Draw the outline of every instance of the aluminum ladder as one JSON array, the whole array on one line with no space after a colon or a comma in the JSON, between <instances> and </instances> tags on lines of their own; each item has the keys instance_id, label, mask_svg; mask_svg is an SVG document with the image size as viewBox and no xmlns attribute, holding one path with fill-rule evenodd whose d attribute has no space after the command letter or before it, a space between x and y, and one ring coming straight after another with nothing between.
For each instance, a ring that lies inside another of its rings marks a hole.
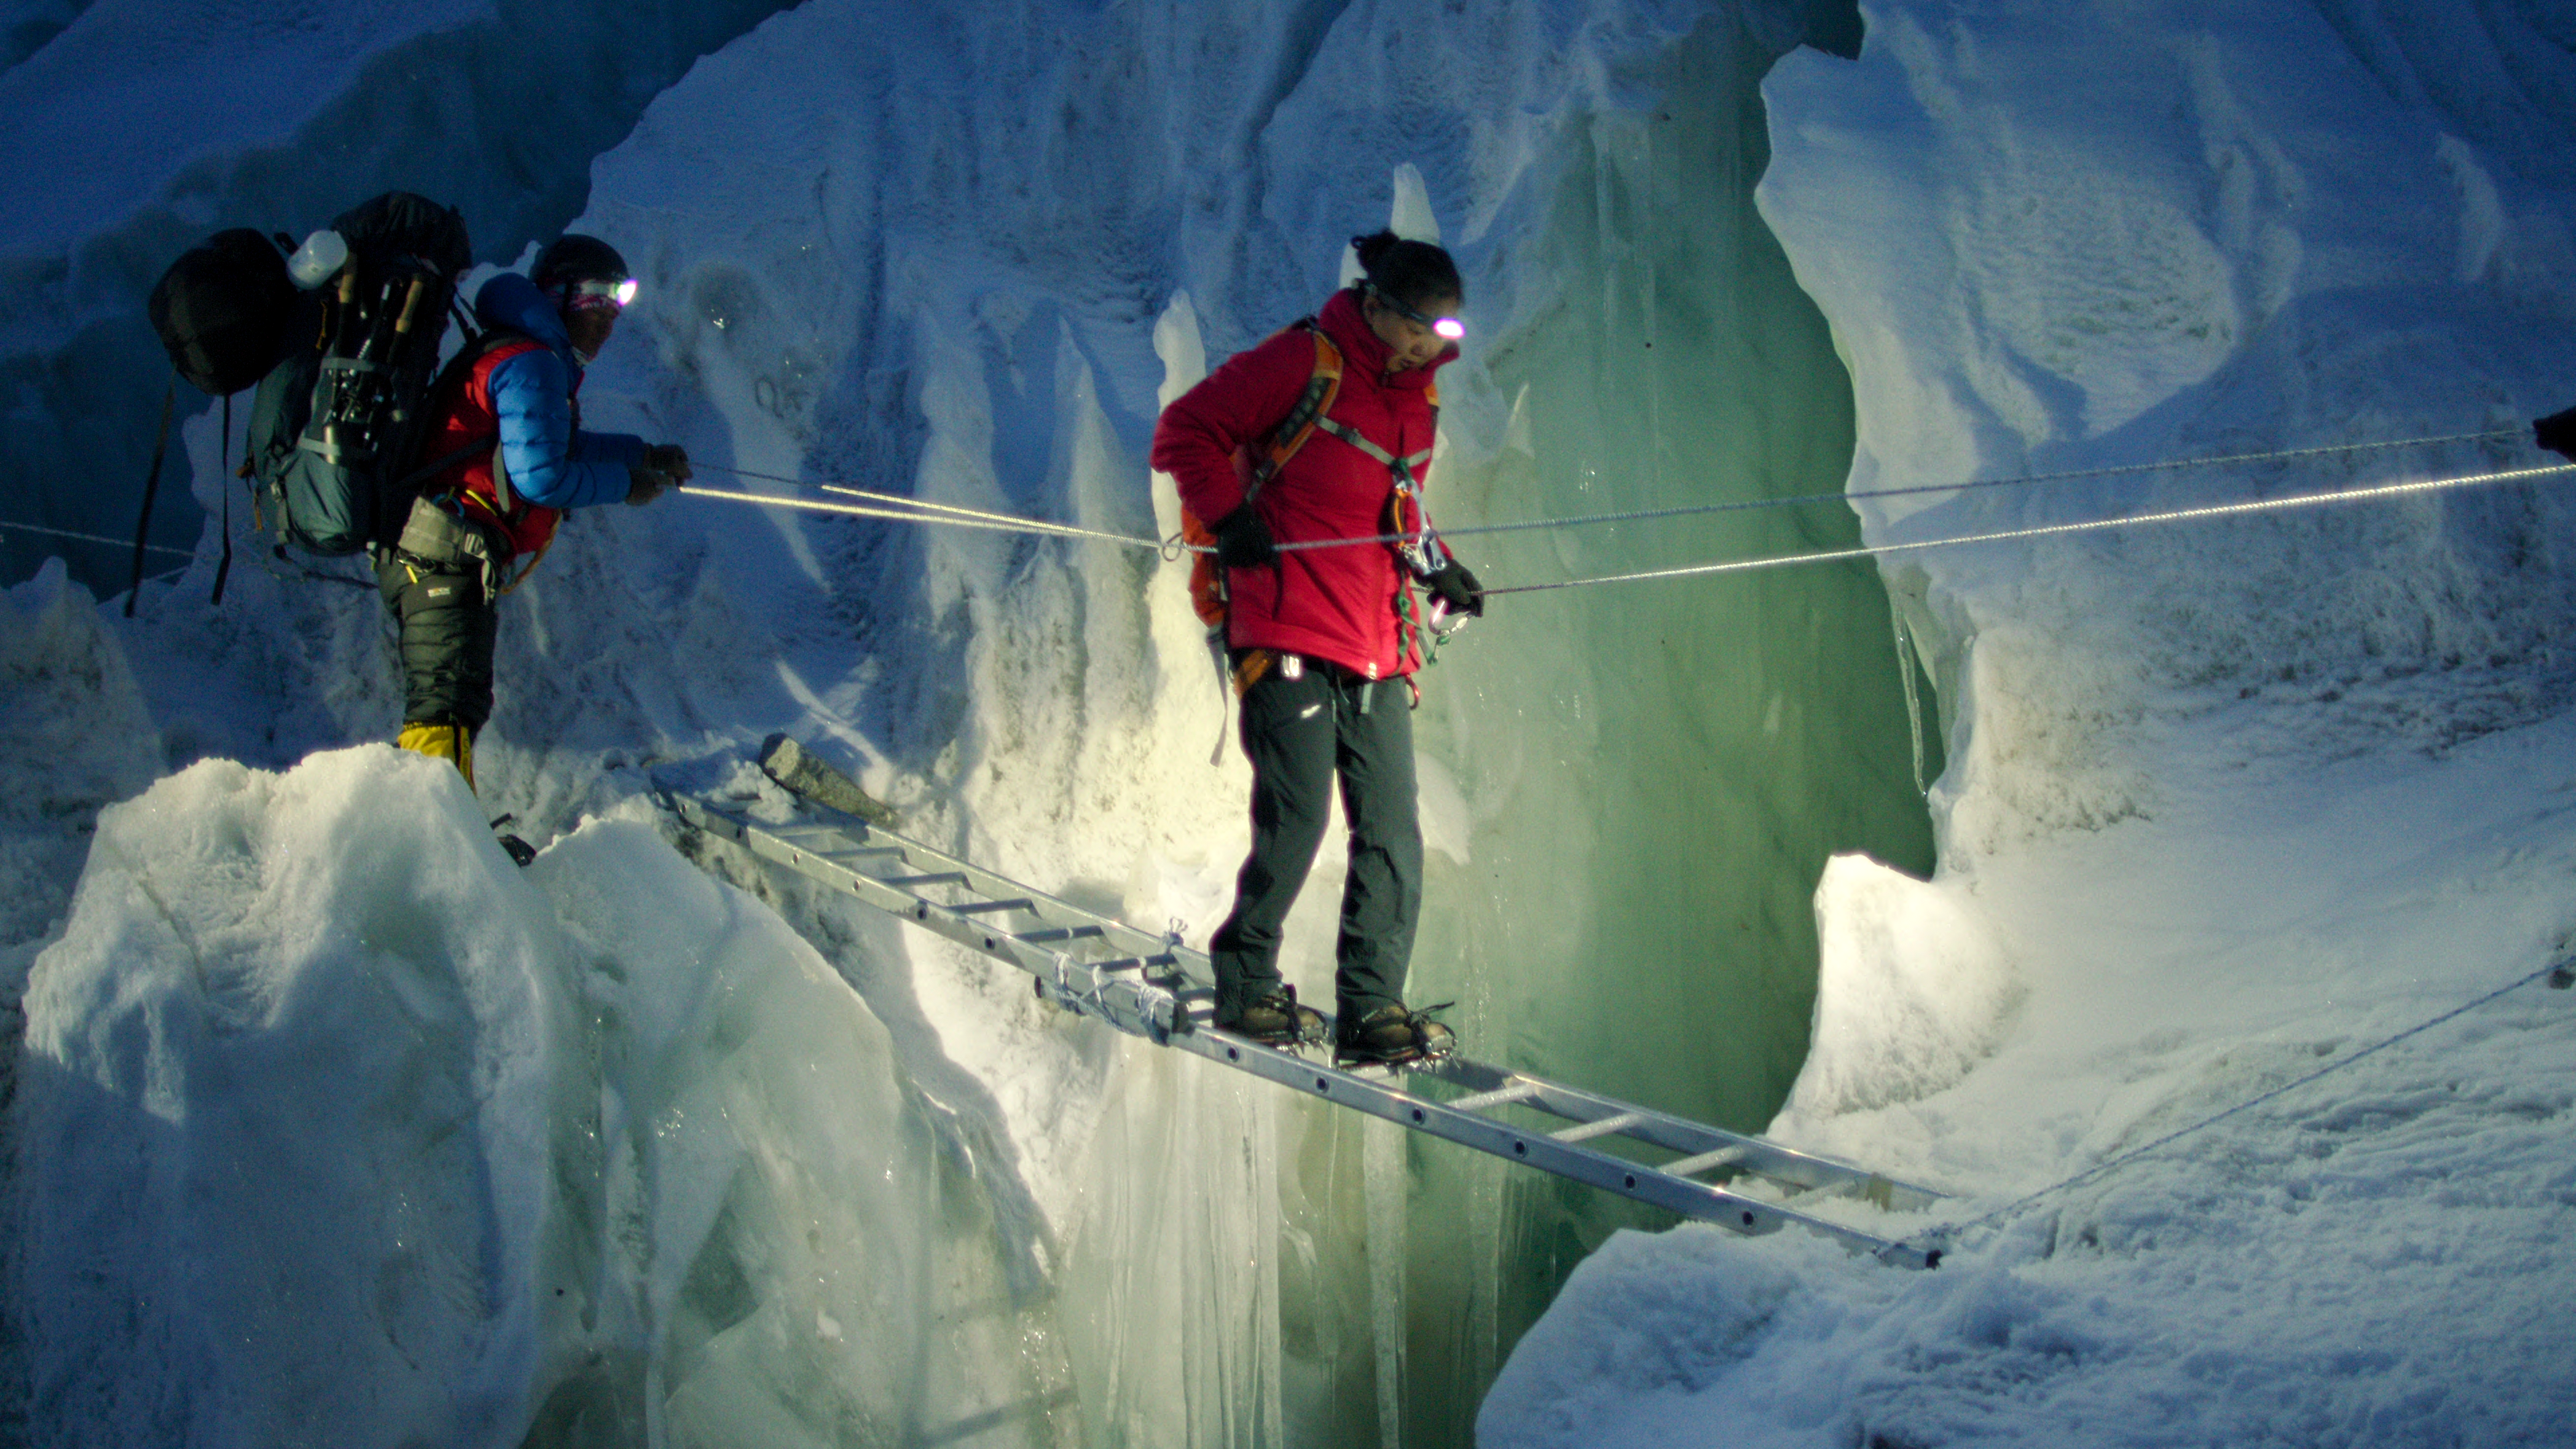
<instances>
[{"instance_id":1,"label":"aluminum ladder","mask_svg":"<svg viewBox=\"0 0 2576 1449\"><path fill-rule=\"evenodd\" d=\"M1432 1136L1736 1232L1758 1235L1796 1224L1894 1266L1930 1268L1940 1250L1876 1236L1703 1178L1715 1174L1758 1177L1789 1200L1808 1194L1849 1194L1897 1211L1923 1208L1940 1195L1860 1168L1457 1055L1404 1068L1407 1075L1464 1089L1444 1101L1409 1090L1387 1069L1350 1070L1233 1035L1213 1027L1213 969L1206 955L1167 937L1103 917L874 824L822 808L798 824L764 824L736 805L665 791L657 801L697 836L738 846L768 866L794 872L1031 974L1039 997L1122 1030ZM1551 1120L1534 1127L1515 1125L1502 1115L1513 1108ZM1679 1155L1650 1165L1654 1150Z\"/></svg>"}]
</instances>

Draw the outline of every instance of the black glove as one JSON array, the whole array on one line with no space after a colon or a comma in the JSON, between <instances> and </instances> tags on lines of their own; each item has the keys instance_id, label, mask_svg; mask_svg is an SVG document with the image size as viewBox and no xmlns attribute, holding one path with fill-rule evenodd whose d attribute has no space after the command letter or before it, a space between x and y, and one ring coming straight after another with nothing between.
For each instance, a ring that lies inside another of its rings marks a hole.
<instances>
[{"instance_id":1,"label":"black glove","mask_svg":"<svg viewBox=\"0 0 2576 1449\"><path fill-rule=\"evenodd\" d=\"M2572 462L2576 462L2576 408L2572 408L2535 421L2533 425L2534 440L2541 449L2556 453Z\"/></svg>"},{"instance_id":2,"label":"black glove","mask_svg":"<svg viewBox=\"0 0 2576 1449\"><path fill-rule=\"evenodd\" d=\"M1278 558L1275 543L1267 525L1247 502L1216 522L1211 530L1217 542L1217 559L1226 568L1248 568L1271 564Z\"/></svg>"},{"instance_id":3,"label":"black glove","mask_svg":"<svg viewBox=\"0 0 2576 1449\"><path fill-rule=\"evenodd\" d=\"M625 501L634 507L648 504L667 490L675 488L693 476L685 449L677 445L663 444L648 448L644 459L630 470L630 490Z\"/></svg>"},{"instance_id":4,"label":"black glove","mask_svg":"<svg viewBox=\"0 0 2576 1449\"><path fill-rule=\"evenodd\" d=\"M1447 607L1450 613L1481 618L1484 605L1484 591L1474 575L1453 558L1445 563L1425 580L1425 584Z\"/></svg>"}]
</instances>

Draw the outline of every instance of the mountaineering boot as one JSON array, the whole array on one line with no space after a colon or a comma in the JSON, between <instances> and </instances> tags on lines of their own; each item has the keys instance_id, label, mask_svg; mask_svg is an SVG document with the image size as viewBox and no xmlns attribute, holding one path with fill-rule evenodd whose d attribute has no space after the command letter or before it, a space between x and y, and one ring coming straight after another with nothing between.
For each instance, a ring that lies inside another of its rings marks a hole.
<instances>
[{"instance_id":1,"label":"mountaineering boot","mask_svg":"<svg viewBox=\"0 0 2576 1449\"><path fill-rule=\"evenodd\" d=\"M474 787L473 756L473 732L458 723L440 722L436 723L405 723L396 742L399 748L434 758L446 759L457 767L471 791Z\"/></svg>"},{"instance_id":2,"label":"mountaineering boot","mask_svg":"<svg viewBox=\"0 0 2576 1449\"><path fill-rule=\"evenodd\" d=\"M1362 1016L1354 1012L1342 1012L1337 1019L1335 1065L1399 1065L1445 1057L1455 1049L1454 1032L1429 1017L1428 1012L1443 1009L1437 1006L1419 1014L1397 1002L1380 1007Z\"/></svg>"},{"instance_id":3,"label":"mountaineering boot","mask_svg":"<svg viewBox=\"0 0 2576 1449\"><path fill-rule=\"evenodd\" d=\"M1293 986L1283 985L1279 990L1257 998L1231 1019L1218 1019L1216 1028L1268 1046L1290 1047L1321 1039L1323 1019L1318 1011L1297 1004Z\"/></svg>"},{"instance_id":4,"label":"mountaineering boot","mask_svg":"<svg viewBox=\"0 0 2576 1449\"><path fill-rule=\"evenodd\" d=\"M513 822L515 818L514 814L506 813L490 822L490 826L495 832L497 841L517 867L524 869L533 861L537 853L534 847L515 835L501 831L500 827Z\"/></svg>"}]
</instances>

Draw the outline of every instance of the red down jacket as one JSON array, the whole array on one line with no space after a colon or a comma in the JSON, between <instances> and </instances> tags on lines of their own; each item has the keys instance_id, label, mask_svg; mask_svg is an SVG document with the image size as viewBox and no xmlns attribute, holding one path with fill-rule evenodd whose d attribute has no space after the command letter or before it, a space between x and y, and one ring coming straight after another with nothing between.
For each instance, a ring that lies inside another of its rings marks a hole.
<instances>
[{"instance_id":1,"label":"red down jacket","mask_svg":"<svg viewBox=\"0 0 2576 1449\"><path fill-rule=\"evenodd\" d=\"M1268 648L1334 662L1373 678L1410 674L1419 667L1419 654L1399 625L1399 609L1411 580L1392 548L1384 543L1282 552L1277 565L1229 570L1228 643L1235 648ZM1231 358L1164 410L1156 426L1151 465L1174 476L1183 504L1205 524L1224 519L1244 500L1238 454L1265 439L1294 406L1315 370L1315 344L1304 331L1293 328ZM1258 494L1253 505L1278 543L1365 536L1389 532L1394 483L1389 467L1319 428ZM1344 375L1328 415L1399 459L1432 447L1434 419L1427 392L1437 368L1458 355L1453 346L1426 367L1386 373L1390 349L1365 322L1355 292L1345 289L1327 301L1316 323L1344 354Z\"/></svg>"}]
</instances>

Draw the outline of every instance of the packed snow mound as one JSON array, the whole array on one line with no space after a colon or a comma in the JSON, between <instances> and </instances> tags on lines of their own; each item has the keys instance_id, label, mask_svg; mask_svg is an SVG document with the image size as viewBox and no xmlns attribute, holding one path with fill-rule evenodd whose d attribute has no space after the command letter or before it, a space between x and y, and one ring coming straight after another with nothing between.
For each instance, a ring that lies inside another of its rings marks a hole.
<instances>
[{"instance_id":1,"label":"packed snow mound","mask_svg":"<svg viewBox=\"0 0 2576 1449\"><path fill-rule=\"evenodd\" d=\"M315 756L283 775L207 760L104 812L68 924L31 972L17 1109L23 1179L15 1291L29 1333L38 1439L67 1445L160 1442L180 1423L190 1443L515 1445L535 1422L604 1435L641 1424L653 1383L667 1424L788 1426L819 1412L878 1427L903 1423L919 1373L922 1185L936 1174L892 1071L885 1033L838 977L766 909L707 879L637 821L592 822L520 873L499 850L462 780L447 765L372 745ZM822 1405L802 1380L820 1373L839 1387Z\"/></svg>"}]
</instances>

